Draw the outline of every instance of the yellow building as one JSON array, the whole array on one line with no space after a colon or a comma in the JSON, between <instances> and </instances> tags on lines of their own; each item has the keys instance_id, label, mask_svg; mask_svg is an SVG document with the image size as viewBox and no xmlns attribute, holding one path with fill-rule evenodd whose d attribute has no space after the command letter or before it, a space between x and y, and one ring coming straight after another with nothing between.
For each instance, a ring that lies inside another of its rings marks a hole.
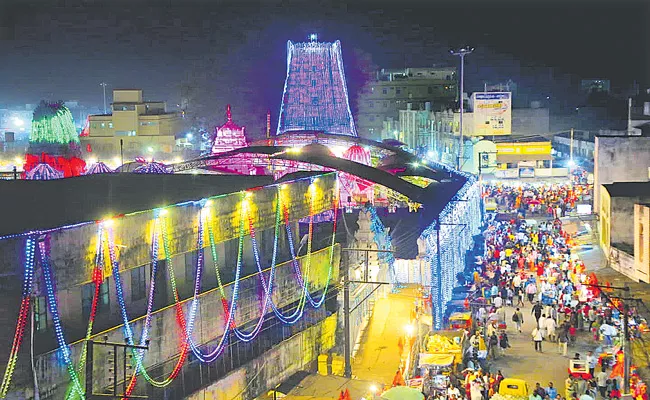
<instances>
[{"instance_id":1,"label":"yellow building","mask_svg":"<svg viewBox=\"0 0 650 400\"><path fill-rule=\"evenodd\" d=\"M646 204L635 204L634 209L634 233L635 237L634 242L634 247L635 269L639 280L646 282L650 282L650 205Z\"/></svg>"},{"instance_id":2,"label":"yellow building","mask_svg":"<svg viewBox=\"0 0 650 400\"><path fill-rule=\"evenodd\" d=\"M156 158L166 158L181 148L177 148L177 137L182 133L181 114L173 112L167 112L164 102L143 101L143 91L139 89L114 89L113 94L112 113L105 115L89 115L89 126L88 135L80 137L85 158L95 158L100 160L113 159L120 156L121 144L125 162L135 157Z\"/></svg>"}]
</instances>

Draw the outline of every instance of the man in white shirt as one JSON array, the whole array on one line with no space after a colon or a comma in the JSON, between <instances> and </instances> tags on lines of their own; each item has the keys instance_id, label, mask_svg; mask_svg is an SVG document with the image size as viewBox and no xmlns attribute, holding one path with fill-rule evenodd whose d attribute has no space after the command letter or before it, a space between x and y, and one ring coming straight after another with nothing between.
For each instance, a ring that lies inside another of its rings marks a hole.
<instances>
[{"instance_id":1,"label":"man in white shirt","mask_svg":"<svg viewBox=\"0 0 650 400\"><path fill-rule=\"evenodd\" d=\"M459 389L452 385L449 385L451 386L447 389L447 393L448 397L450 397L455 396L458 400L460 397L460 393Z\"/></svg>"},{"instance_id":2,"label":"man in white shirt","mask_svg":"<svg viewBox=\"0 0 650 400\"><path fill-rule=\"evenodd\" d=\"M595 378L594 374L595 372L595 368L598 362L598 358L594 356L592 350L587 353L586 361L588 365L590 375Z\"/></svg>"},{"instance_id":3,"label":"man in white shirt","mask_svg":"<svg viewBox=\"0 0 650 400\"><path fill-rule=\"evenodd\" d=\"M502 298L498 295L495 297L494 297L492 301L495 308L496 307L498 309L502 307L503 303L503 302Z\"/></svg>"}]
</instances>

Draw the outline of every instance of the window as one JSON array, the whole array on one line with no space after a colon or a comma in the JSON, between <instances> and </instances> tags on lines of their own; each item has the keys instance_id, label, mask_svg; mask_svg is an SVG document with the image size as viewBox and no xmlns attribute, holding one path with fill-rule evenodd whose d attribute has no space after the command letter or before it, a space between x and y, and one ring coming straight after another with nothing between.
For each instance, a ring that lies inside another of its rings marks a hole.
<instances>
[{"instance_id":1,"label":"window","mask_svg":"<svg viewBox=\"0 0 650 400\"><path fill-rule=\"evenodd\" d=\"M396 88L396 94L399 95L401 94L401 88Z\"/></svg>"},{"instance_id":2,"label":"window","mask_svg":"<svg viewBox=\"0 0 650 400\"><path fill-rule=\"evenodd\" d=\"M91 282L82 286L82 315L84 320L88 319L90 315L92 305L92 301L94 294L94 290L95 284Z\"/></svg>"},{"instance_id":3,"label":"window","mask_svg":"<svg viewBox=\"0 0 650 400\"><path fill-rule=\"evenodd\" d=\"M109 304L110 300L109 293L109 287L108 278L104 280L100 286L100 290L98 304L98 312L103 312L109 310Z\"/></svg>"},{"instance_id":4,"label":"window","mask_svg":"<svg viewBox=\"0 0 650 400\"><path fill-rule=\"evenodd\" d=\"M195 272L196 274L196 265L197 259L196 255L197 253L193 251L185 253L185 280L187 284L193 284L196 277Z\"/></svg>"},{"instance_id":5,"label":"window","mask_svg":"<svg viewBox=\"0 0 650 400\"><path fill-rule=\"evenodd\" d=\"M113 127L113 123L111 122L109 122L108 126L111 130Z\"/></svg>"},{"instance_id":6,"label":"window","mask_svg":"<svg viewBox=\"0 0 650 400\"><path fill-rule=\"evenodd\" d=\"M131 301L136 301L145 298L146 291L145 268L146 267L142 266L131 270Z\"/></svg>"},{"instance_id":7,"label":"window","mask_svg":"<svg viewBox=\"0 0 650 400\"><path fill-rule=\"evenodd\" d=\"M136 136L136 135L135 131L116 131L115 134L117 136Z\"/></svg>"},{"instance_id":8,"label":"window","mask_svg":"<svg viewBox=\"0 0 650 400\"><path fill-rule=\"evenodd\" d=\"M311 85L312 87L316 87L316 80L311 80Z\"/></svg>"},{"instance_id":9,"label":"window","mask_svg":"<svg viewBox=\"0 0 650 400\"><path fill-rule=\"evenodd\" d=\"M428 94L432 94L433 93L433 89L430 85L427 89Z\"/></svg>"},{"instance_id":10,"label":"window","mask_svg":"<svg viewBox=\"0 0 650 400\"><path fill-rule=\"evenodd\" d=\"M312 97L311 102L312 105L318 105L318 97Z\"/></svg>"},{"instance_id":11,"label":"window","mask_svg":"<svg viewBox=\"0 0 650 400\"><path fill-rule=\"evenodd\" d=\"M35 327L37 331L46 331L48 324L48 320L46 300L44 296L35 296L34 299L34 317Z\"/></svg>"},{"instance_id":12,"label":"window","mask_svg":"<svg viewBox=\"0 0 650 400\"><path fill-rule=\"evenodd\" d=\"M316 66L312 66L312 72L316 72Z\"/></svg>"},{"instance_id":13,"label":"window","mask_svg":"<svg viewBox=\"0 0 650 400\"><path fill-rule=\"evenodd\" d=\"M105 128L106 125L103 121L101 124L101 128Z\"/></svg>"},{"instance_id":14,"label":"window","mask_svg":"<svg viewBox=\"0 0 650 400\"><path fill-rule=\"evenodd\" d=\"M87 319L90 315L95 288L95 283L91 282L82 286L82 314L84 319ZM110 298L109 297L109 290L108 279L105 279L100 285L98 301L97 306L97 313L101 312L108 311Z\"/></svg>"},{"instance_id":15,"label":"window","mask_svg":"<svg viewBox=\"0 0 650 400\"><path fill-rule=\"evenodd\" d=\"M383 88L382 90L382 94L386 95L387 93L387 88Z\"/></svg>"},{"instance_id":16,"label":"window","mask_svg":"<svg viewBox=\"0 0 650 400\"><path fill-rule=\"evenodd\" d=\"M374 108L374 102L370 101L369 103L368 101L368 107L370 108Z\"/></svg>"}]
</instances>

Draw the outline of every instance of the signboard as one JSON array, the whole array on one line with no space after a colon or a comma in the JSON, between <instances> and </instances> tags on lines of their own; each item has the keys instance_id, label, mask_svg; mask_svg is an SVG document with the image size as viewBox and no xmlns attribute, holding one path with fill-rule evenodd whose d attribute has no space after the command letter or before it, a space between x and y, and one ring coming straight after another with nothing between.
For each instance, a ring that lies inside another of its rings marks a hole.
<instances>
[{"instance_id":1,"label":"signboard","mask_svg":"<svg viewBox=\"0 0 650 400\"><path fill-rule=\"evenodd\" d=\"M488 136L495 135L507 135L511 134L511 111L512 105L510 92L479 92L472 94L473 113L474 125L474 135Z\"/></svg>"}]
</instances>

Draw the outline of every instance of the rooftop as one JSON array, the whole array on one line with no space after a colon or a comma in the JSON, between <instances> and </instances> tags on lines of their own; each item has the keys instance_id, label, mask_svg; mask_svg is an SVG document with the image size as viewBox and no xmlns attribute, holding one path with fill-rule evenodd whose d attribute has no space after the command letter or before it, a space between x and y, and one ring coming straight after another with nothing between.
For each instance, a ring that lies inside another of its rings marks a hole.
<instances>
[{"instance_id":1,"label":"rooftop","mask_svg":"<svg viewBox=\"0 0 650 400\"><path fill-rule=\"evenodd\" d=\"M644 197L650 199L650 182L646 181L647 182L616 182L611 184L607 184L603 185L610 195L612 197Z\"/></svg>"},{"instance_id":2,"label":"rooftop","mask_svg":"<svg viewBox=\"0 0 650 400\"><path fill-rule=\"evenodd\" d=\"M189 175L185 174L144 175L126 173L122 174L91 175L65 179L45 181L13 180L0 180L0 190L4 195L0 197L0 235L5 235L21 233L31 230L43 230L71 224L102 219L109 215L119 215L202 198L240 191L273 183L273 177L267 176Z\"/></svg>"},{"instance_id":3,"label":"rooftop","mask_svg":"<svg viewBox=\"0 0 650 400\"><path fill-rule=\"evenodd\" d=\"M538 135L502 135L498 136L493 136L490 140L496 143L526 143L551 142L551 139Z\"/></svg>"}]
</instances>

